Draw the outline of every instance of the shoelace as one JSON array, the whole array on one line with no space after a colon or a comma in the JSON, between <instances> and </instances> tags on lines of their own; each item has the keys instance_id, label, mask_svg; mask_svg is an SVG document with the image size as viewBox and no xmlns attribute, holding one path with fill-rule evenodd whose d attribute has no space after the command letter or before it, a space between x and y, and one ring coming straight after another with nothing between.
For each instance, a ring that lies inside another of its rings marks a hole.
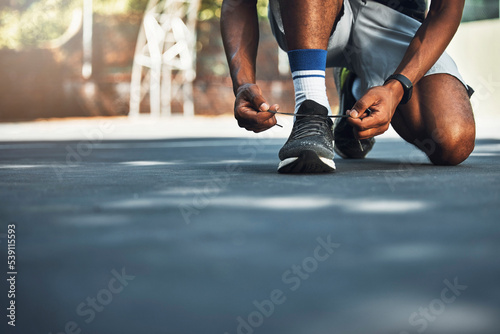
<instances>
[{"instance_id":1,"label":"shoelace","mask_svg":"<svg viewBox=\"0 0 500 334\"><path fill-rule=\"evenodd\" d=\"M298 116L294 113L290 113L275 111L269 110L266 112L269 112L275 114L285 115L294 116ZM337 118L347 118L351 116L347 115L329 115L327 116L325 115L320 117ZM313 115L315 114L309 115L309 114L307 115L301 115L301 117L309 117L320 116L318 115Z\"/></svg>"},{"instance_id":2,"label":"shoelace","mask_svg":"<svg viewBox=\"0 0 500 334\"><path fill-rule=\"evenodd\" d=\"M321 117L332 118L347 118L351 116L347 115L338 114L336 115L325 115L324 117L322 114ZM275 114L285 115L292 116L298 116L294 113L292 113L282 112L269 110L266 112L269 112ZM301 115L301 117L309 117L320 116L320 115L309 114L307 115ZM369 109L367 109L366 111L369 115L373 112ZM278 126L282 128L283 126L279 124L275 124ZM361 142L360 145L361 147Z\"/></svg>"},{"instance_id":3,"label":"shoelace","mask_svg":"<svg viewBox=\"0 0 500 334\"><path fill-rule=\"evenodd\" d=\"M332 123L326 115L298 115L292 133L292 138L296 139L300 139L305 137L317 135L321 135L327 132L331 129ZM306 117L308 117L307 122Z\"/></svg>"}]
</instances>

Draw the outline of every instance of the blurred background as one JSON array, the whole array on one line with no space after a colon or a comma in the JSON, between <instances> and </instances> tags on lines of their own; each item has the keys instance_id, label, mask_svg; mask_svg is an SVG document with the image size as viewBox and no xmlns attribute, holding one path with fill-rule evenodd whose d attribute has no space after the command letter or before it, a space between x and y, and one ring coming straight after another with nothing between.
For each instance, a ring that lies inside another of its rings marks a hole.
<instances>
[{"instance_id":1,"label":"blurred background","mask_svg":"<svg viewBox=\"0 0 500 334\"><path fill-rule=\"evenodd\" d=\"M0 0L0 121L7 122L59 117L120 116L147 114L166 116L181 114L188 116L232 114L233 95L220 36L219 24L221 0L178 1L154 0ZM473 101L476 112L491 116L499 100L497 91L500 87L500 67L496 64L500 56L499 0L467 0L461 28L449 49L464 76L477 92ZM289 110L293 108L293 91L286 56L278 50L267 21L267 0L259 0L258 9L261 20L261 41L258 59L258 79L269 100ZM337 103L333 80L330 74L328 84L332 105Z\"/></svg>"},{"instance_id":2,"label":"blurred background","mask_svg":"<svg viewBox=\"0 0 500 334\"><path fill-rule=\"evenodd\" d=\"M449 49L466 80L476 91L472 99L479 127L476 149L467 162L458 167L431 166L423 153L400 139L381 138L366 161L337 159L338 171L332 175L276 175L277 153L289 134L293 117L279 117L284 129L273 128L259 136L239 128L232 116L234 99L221 40L219 24L221 0L0 0L0 227L0 249L6 251L7 224L15 223L19 273L17 280L17 328L4 330L6 318L0 321L0 333L122 333L280 333L405 334L423 332L429 324L426 334L500 334L499 242L500 198L498 112L500 85L500 37L499 0L467 0L462 24ZM293 110L293 89L285 53L279 51L266 18L266 1L258 1L262 37L258 57L258 80L268 99L280 104L285 112ZM288 301L254 329L238 330L240 316L247 320L261 308L254 303L268 300L275 289L283 290ZM293 291L282 276L298 265L306 266L312 259L315 267L299 280L301 290ZM318 240L330 240L341 245L323 265L314 260ZM453 305L441 302L446 282L458 282L468 287ZM137 276L119 295L106 289L114 280L114 270ZM107 308L90 321L76 310L92 297ZM337 103L331 68L326 81L331 104ZM410 320L423 308L432 310L432 318ZM7 293L1 292L0 302L7 311ZM0 291L8 291L6 279L1 279Z\"/></svg>"}]
</instances>

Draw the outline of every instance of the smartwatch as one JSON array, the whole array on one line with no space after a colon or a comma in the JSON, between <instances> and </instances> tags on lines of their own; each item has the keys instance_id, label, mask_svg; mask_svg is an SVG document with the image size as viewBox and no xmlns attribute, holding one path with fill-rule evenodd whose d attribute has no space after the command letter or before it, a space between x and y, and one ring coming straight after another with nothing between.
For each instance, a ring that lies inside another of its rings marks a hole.
<instances>
[{"instance_id":1,"label":"smartwatch","mask_svg":"<svg viewBox=\"0 0 500 334\"><path fill-rule=\"evenodd\" d=\"M400 82L403 87L404 90L404 94L400 104L405 104L410 100L412 96L413 86L412 82L405 76L401 74L394 74L390 76L389 76L385 82L384 81L384 86L388 81L392 80L396 80Z\"/></svg>"}]
</instances>

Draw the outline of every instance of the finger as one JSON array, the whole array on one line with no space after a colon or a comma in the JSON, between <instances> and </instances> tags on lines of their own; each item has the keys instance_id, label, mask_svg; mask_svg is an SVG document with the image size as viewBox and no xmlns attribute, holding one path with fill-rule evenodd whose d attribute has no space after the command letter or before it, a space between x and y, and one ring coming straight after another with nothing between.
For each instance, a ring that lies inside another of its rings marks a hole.
<instances>
[{"instance_id":1,"label":"finger","mask_svg":"<svg viewBox=\"0 0 500 334\"><path fill-rule=\"evenodd\" d=\"M381 127L373 128L368 130L360 131L358 131L354 130L354 134L357 139L367 139L372 138L376 136L380 135L386 132L388 128L389 127L383 126Z\"/></svg>"},{"instance_id":2,"label":"finger","mask_svg":"<svg viewBox=\"0 0 500 334\"><path fill-rule=\"evenodd\" d=\"M260 132L264 131L276 125L277 121L274 114L266 112L262 113L261 112L257 113L251 109L249 109L239 113L240 117L236 119L238 119L238 125L244 128L249 131ZM268 114L272 117L265 116L265 118L260 118L261 114Z\"/></svg>"},{"instance_id":3,"label":"finger","mask_svg":"<svg viewBox=\"0 0 500 334\"><path fill-rule=\"evenodd\" d=\"M280 110L280 106L277 104L272 105L269 109L271 111L276 112Z\"/></svg>"},{"instance_id":4,"label":"finger","mask_svg":"<svg viewBox=\"0 0 500 334\"><path fill-rule=\"evenodd\" d=\"M268 119L261 121L252 125L252 131L256 131L259 132L264 131L276 125L277 123L277 121L274 115L272 115L272 117Z\"/></svg>"},{"instance_id":5,"label":"finger","mask_svg":"<svg viewBox=\"0 0 500 334\"><path fill-rule=\"evenodd\" d=\"M269 119L275 119L275 115L273 112L276 112L279 110L279 105L275 104L270 107L269 107L267 111L259 112L257 115L259 123L260 122L264 122L268 120ZM268 112L270 111L274 111L272 112Z\"/></svg>"},{"instance_id":6,"label":"finger","mask_svg":"<svg viewBox=\"0 0 500 334\"><path fill-rule=\"evenodd\" d=\"M390 122L384 118L379 114L381 113L374 112L374 113L367 116L363 118L353 118L351 117L346 120L359 131L362 131L387 125Z\"/></svg>"},{"instance_id":7,"label":"finger","mask_svg":"<svg viewBox=\"0 0 500 334\"><path fill-rule=\"evenodd\" d=\"M277 121L274 113L266 111L258 112L256 113L251 111L246 114L252 119L252 123L256 126L253 127L260 129L258 130L266 130L276 125ZM273 111L277 111L279 110L279 106L278 105L274 105L270 107L267 109Z\"/></svg>"},{"instance_id":8,"label":"finger","mask_svg":"<svg viewBox=\"0 0 500 334\"><path fill-rule=\"evenodd\" d=\"M377 101L377 96L372 94L370 91L357 101L348 113L352 118L363 118L364 116L368 116L367 109L368 109L374 105Z\"/></svg>"},{"instance_id":9,"label":"finger","mask_svg":"<svg viewBox=\"0 0 500 334\"><path fill-rule=\"evenodd\" d=\"M381 134L382 133L377 133L379 132L373 129L369 129L371 130L368 130L360 132L355 132L355 136L358 140L369 139Z\"/></svg>"},{"instance_id":10,"label":"finger","mask_svg":"<svg viewBox=\"0 0 500 334\"><path fill-rule=\"evenodd\" d=\"M249 94L250 101L256 110L261 111L268 111L270 107L269 105L262 95L260 89L257 85L255 85L250 88L248 92Z\"/></svg>"},{"instance_id":11,"label":"finger","mask_svg":"<svg viewBox=\"0 0 500 334\"><path fill-rule=\"evenodd\" d=\"M244 107L240 108L235 109L235 117L238 123L239 127L244 128L249 131L252 131L258 128L258 124L257 120L256 122L257 112L250 108Z\"/></svg>"},{"instance_id":12,"label":"finger","mask_svg":"<svg viewBox=\"0 0 500 334\"><path fill-rule=\"evenodd\" d=\"M274 114L273 115L272 117L268 119L263 122L261 122L262 127L265 127L263 128L268 129L276 125L277 124L277 120Z\"/></svg>"},{"instance_id":13,"label":"finger","mask_svg":"<svg viewBox=\"0 0 500 334\"><path fill-rule=\"evenodd\" d=\"M351 116L351 118L359 118L361 119L369 116L374 112L369 108L367 108L364 113L360 114L355 109L347 110L346 113L349 116Z\"/></svg>"},{"instance_id":14,"label":"finger","mask_svg":"<svg viewBox=\"0 0 500 334\"><path fill-rule=\"evenodd\" d=\"M247 126L250 126L254 128L258 128L263 127L267 128L271 127L275 125L277 121L276 120L275 114L268 112L257 112L251 108L243 107L238 110L238 115L237 119Z\"/></svg>"},{"instance_id":15,"label":"finger","mask_svg":"<svg viewBox=\"0 0 500 334\"><path fill-rule=\"evenodd\" d=\"M240 121L244 124L253 124L257 123L256 118L258 113L252 108L244 106L240 106L236 108L235 109L235 118L239 121Z\"/></svg>"}]
</instances>

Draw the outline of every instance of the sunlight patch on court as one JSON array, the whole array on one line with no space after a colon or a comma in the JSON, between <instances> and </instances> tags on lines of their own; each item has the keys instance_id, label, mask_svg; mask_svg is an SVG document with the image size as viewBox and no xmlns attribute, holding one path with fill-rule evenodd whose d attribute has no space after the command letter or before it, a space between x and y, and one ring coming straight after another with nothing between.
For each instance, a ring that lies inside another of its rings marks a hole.
<instances>
[{"instance_id":1,"label":"sunlight patch on court","mask_svg":"<svg viewBox=\"0 0 500 334\"><path fill-rule=\"evenodd\" d=\"M174 165L179 164L178 162L174 162L156 161L127 161L125 162L120 162L119 164L131 166L148 166L167 165Z\"/></svg>"},{"instance_id":2,"label":"sunlight patch on court","mask_svg":"<svg viewBox=\"0 0 500 334\"><path fill-rule=\"evenodd\" d=\"M354 201L354 203L349 204L346 209L353 212L372 213L404 213L408 212L419 211L427 208L431 205L422 201L389 200L363 200L359 201Z\"/></svg>"}]
</instances>

